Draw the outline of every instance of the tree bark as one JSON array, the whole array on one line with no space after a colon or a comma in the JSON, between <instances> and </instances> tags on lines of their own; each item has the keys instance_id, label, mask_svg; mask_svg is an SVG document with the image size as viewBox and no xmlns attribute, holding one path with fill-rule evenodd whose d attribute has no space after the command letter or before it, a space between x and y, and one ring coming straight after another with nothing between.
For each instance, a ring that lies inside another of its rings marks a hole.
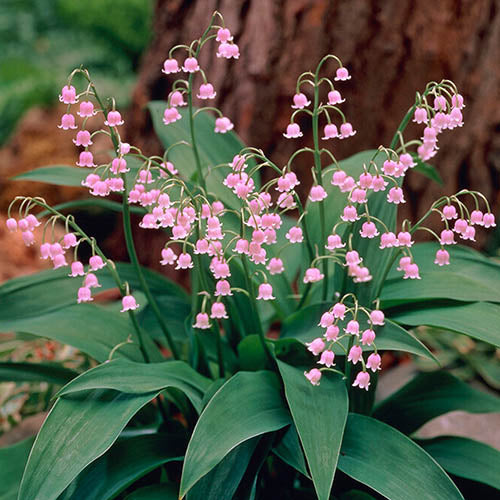
<instances>
[{"instance_id":1,"label":"tree bark","mask_svg":"<svg viewBox=\"0 0 500 500\"><path fill-rule=\"evenodd\" d=\"M284 164L298 143L281 137L290 117L290 106L297 76L304 71L313 69L324 54L333 53L339 56L352 75L353 79L338 86L346 100L342 108L358 133L350 140L333 142L333 152L339 160L361 150L388 144L405 112L413 104L416 91L423 89L428 81L446 78L454 81L466 99L465 126L443 133L439 140L440 152L429 162L436 165L445 183L444 189L420 175L411 173L406 184L408 201L405 216L417 217L442 193L450 194L464 187L481 190L496 206L498 201L500 158L500 11L497 0L360 0L157 0L154 25L155 37L143 60L134 94L128 129L129 138L150 153L160 150L144 105L150 100L166 98L172 81L160 72L170 47L199 37L214 10L221 11L240 48L241 56L237 62L217 59L214 50L203 50L200 62L217 91L215 103L235 124L235 129L246 143L263 149L279 164ZM311 144L311 130L305 120L303 127L305 144ZM421 135L421 128L410 126L406 138ZM304 159L297 169L309 169L312 163ZM326 65L325 70L333 76L334 67Z\"/></svg>"}]
</instances>

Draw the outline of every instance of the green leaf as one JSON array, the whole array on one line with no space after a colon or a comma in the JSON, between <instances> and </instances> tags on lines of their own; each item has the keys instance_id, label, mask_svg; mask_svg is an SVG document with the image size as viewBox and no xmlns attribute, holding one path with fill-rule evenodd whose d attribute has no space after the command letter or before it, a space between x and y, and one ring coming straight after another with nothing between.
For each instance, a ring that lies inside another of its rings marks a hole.
<instances>
[{"instance_id":1,"label":"green leaf","mask_svg":"<svg viewBox=\"0 0 500 500\"><path fill-rule=\"evenodd\" d=\"M138 395L109 391L88 391L58 399L50 412L38 434L30 454L23 477L19 493L19 500L51 500L57 498L83 469L106 452L115 441L128 422L144 405L157 396L158 392Z\"/></svg>"},{"instance_id":2,"label":"green leaf","mask_svg":"<svg viewBox=\"0 0 500 500\"><path fill-rule=\"evenodd\" d=\"M314 485L319 500L328 500L332 487L349 406L348 398L345 383L339 375L325 372L319 386L315 387L306 378L302 370L278 360L278 365L285 387L285 393L294 423L301 441Z\"/></svg>"},{"instance_id":3,"label":"green leaf","mask_svg":"<svg viewBox=\"0 0 500 500\"><path fill-rule=\"evenodd\" d=\"M135 332L128 318L120 313L113 312L92 304L78 304L32 317L7 319L0 319L0 330L22 332L48 338L77 348L100 362L106 361L114 347L126 341L128 336L132 335L133 343L127 343L115 351L115 357L124 357L137 361L142 361L143 357L140 351L138 341L135 336ZM149 337L145 337L147 344L156 355L154 362L163 359Z\"/></svg>"},{"instance_id":4,"label":"green leaf","mask_svg":"<svg viewBox=\"0 0 500 500\"><path fill-rule=\"evenodd\" d=\"M215 124L215 117L204 111L197 114L194 120L197 146L203 171L221 164L231 162L234 156L240 152L244 145L235 133L231 131L224 134L218 134L214 132ZM163 113L167 104L163 101L153 101L148 104L155 131L165 148L183 140L191 143L188 114L187 110L179 109L183 119L165 126L163 122ZM224 203L232 208L240 209L241 201L221 182L231 169L227 167L210 171L207 177L207 189L219 198L224 199ZM191 178L196 172L196 164L192 147L185 145L173 147L169 153L169 159L186 178ZM258 174L254 179L257 187L259 184ZM255 163L249 162L249 168Z\"/></svg>"},{"instance_id":5,"label":"green leaf","mask_svg":"<svg viewBox=\"0 0 500 500\"><path fill-rule=\"evenodd\" d=\"M10 446L0 448L0 500L13 500L17 499L17 494L27 459L34 441L35 437L31 437Z\"/></svg>"},{"instance_id":6,"label":"green leaf","mask_svg":"<svg viewBox=\"0 0 500 500\"><path fill-rule=\"evenodd\" d=\"M82 183L90 173L89 169L75 166L58 165L40 167L17 175L10 180L25 181L32 181L64 186L81 187ZM142 161L130 155L126 155L127 165L130 170L126 175L129 182L133 182Z\"/></svg>"},{"instance_id":7,"label":"green leaf","mask_svg":"<svg viewBox=\"0 0 500 500\"><path fill-rule=\"evenodd\" d=\"M50 166L46 166L27 171L12 177L11 180L22 181L33 181L65 186L81 187L81 183L89 175L89 171L84 168L79 168L75 166L59 165L54 165Z\"/></svg>"},{"instance_id":8,"label":"green leaf","mask_svg":"<svg viewBox=\"0 0 500 500\"><path fill-rule=\"evenodd\" d=\"M324 333L324 329L318 326L321 316L332 304L325 302L308 306L298 311L286 319L282 325L281 338L295 338L304 343L312 341L315 337L321 337ZM385 326L376 328L376 341L377 349L382 350L395 350L408 352L425 357L429 359L435 360L433 354L417 339L409 332L392 321L386 319ZM339 346L334 343L333 350L339 355L345 354L345 351ZM361 329L367 328L366 318L360 316L359 320ZM371 351L375 348L373 346L362 346L364 351ZM347 347L348 339L338 341L345 347ZM342 329L345 325L346 321L338 323Z\"/></svg>"},{"instance_id":9,"label":"green leaf","mask_svg":"<svg viewBox=\"0 0 500 500\"><path fill-rule=\"evenodd\" d=\"M441 267L434 264L435 254L440 246L433 243L418 243L412 249L412 253L419 267L422 280L402 280L402 273L396 271L398 260L391 270L382 290L381 297L383 307L391 307L411 302L428 301L439 299L466 301L481 301L500 302L500 295L498 284L500 277L500 265L477 252L459 245L448 247L450 255L450 265Z\"/></svg>"},{"instance_id":10,"label":"green leaf","mask_svg":"<svg viewBox=\"0 0 500 500\"><path fill-rule=\"evenodd\" d=\"M59 500L106 500L114 498L134 482L159 466L170 461L182 461L185 443L181 436L170 434L151 434L118 440L107 452L84 469Z\"/></svg>"},{"instance_id":11,"label":"green leaf","mask_svg":"<svg viewBox=\"0 0 500 500\"><path fill-rule=\"evenodd\" d=\"M260 339L258 335L254 334L247 336L239 343L237 347L241 370L246 371L255 371L265 369L268 363L265 352Z\"/></svg>"},{"instance_id":12,"label":"green leaf","mask_svg":"<svg viewBox=\"0 0 500 500\"><path fill-rule=\"evenodd\" d=\"M154 485L144 487L136 490L132 493L126 496L124 500L178 500L177 489L177 485L166 483Z\"/></svg>"},{"instance_id":13,"label":"green leaf","mask_svg":"<svg viewBox=\"0 0 500 500\"><path fill-rule=\"evenodd\" d=\"M179 496L183 497L194 484L212 469L235 447L253 437L282 428L290 423L290 418L280 394L278 381L274 373L266 371L258 372L239 372L226 382L211 399L200 416L189 443L184 463Z\"/></svg>"},{"instance_id":14,"label":"green leaf","mask_svg":"<svg viewBox=\"0 0 500 500\"><path fill-rule=\"evenodd\" d=\"M351 413L348 418L338 464L339 469L349 476L373 489L390 500L442 500L463 499L462 495L451 480L432 457L405 435L385 424L369 417Z\"/></svg>"},{"instance_id":15,"label":"green leaf","mask_svg":"<svg viewBox=\"0 0 500 500\"><path fill-rule=\"evenodd\" d=\"M64 396L79 391L95 389L111 389L132 394L143 394L170 388L178 389L185 393L199 412L201 408L203 394L210 385L211 381L200 375L183 361L171 361L149 364L132 362L124 359L116 359L98 366L87 371L71 381L59 391L58 396Z\"/></svg>"},{"instance_id":16,"label":"green leaf","mask_svg":"<svg viewBox=\"0 0 500 500\"><path fill-rule=\"evenodd\" d=\"M413 153L412 156L415 162L416 162L416 166L412 168L412 171L417 172L432 180L441 186L445 185L437 169L433 166L425 162L423 162L417 154Z\"/></svg>"},{"instance_id":17,"label":"green leaf","mask_svg":"<svg viewBox=\"0 0 500 500\"><path fill-rule=\"evenodd\" d=\"M238 487L247 469L260 437L255 437L242 443L228 453L220 463L204 476L191 488L187 494L187 500L219 500L225 498L232 498Z\"/></svg>"},{"instance_id":18,"label":"green leaf","mask_svg":"<svg viewBox=\"0 0 500 500\"><path fill-rule=\"evenodd\" d=\"M423 373L418 375L408 383L392 395L378 404L373 413L374 417L389 424L406 434L411 434L428 421L440 415L456 410L461 410L473 413L500 412L500 398L478 391L446 372L435 371L437 372Z\"/></svg>"},{"instance_id":19,"label":"green leaf","mask_svg":"<svg viewBox=\"0 0 500 500\"><path fill-rule=\"evenodd\" d=\"M305 459L303 450L302 450L296 428L294 424L292 424L287 431L273 451L279 458L305 476L310 478Z\"/></svg>"},{"instance_id":20,"label":"green leaf","mask_svg":"<svg viewBox=\"0 0 500 500\"><path fill-rule=\"evenodd\" d=\"M13 382L38 381L61 385L65 384L78 375L78 372L65 367L58 363L40 363L18 362L0 362L0 382L9 381Z\"/></svg>"},{"instance_id":21,"label":"green leaf","mask_svg":"<svg viewBox=\"0 0 500 500\"><path fill-rule=\"evenodd\" d=\"M475 303L456 305L430 305L400 310L396 310L390 314L392 320L404 325L415 326L423 325L457 332L461 333L496 346L500 348L500 337L496 329L500 315L500 305L486 302L477 302Z\"/></svg>"},{"instance_id":22,"label":"green leaf","mask_svg":"<svg viewBox=\"0 0 500 500\"><path fill-rule=\"evenodd\" d=\"M433 439L419 440L416 442L439 463L450 474L486 484L500 490L500 451L484 443L463 437L451 436L441 436Z\"/></svg>"}]
</instances>

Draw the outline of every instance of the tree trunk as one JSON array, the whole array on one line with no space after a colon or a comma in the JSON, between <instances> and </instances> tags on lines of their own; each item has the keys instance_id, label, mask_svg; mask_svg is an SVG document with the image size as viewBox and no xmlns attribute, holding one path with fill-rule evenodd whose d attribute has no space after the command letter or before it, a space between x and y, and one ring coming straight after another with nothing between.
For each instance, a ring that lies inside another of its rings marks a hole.
<instances>
[{"instance_id":1,"label":"tree trunk","mask_svg":"<svg viewBox=\"0 0 500 500\"><path fill-rule=\"evenodd\" d=\"M498 104L500 80L500 13L497 0L353 0L158 0L155 15L155 37L143 60L134 96L128 131L130 139L151 153L160 149L144 107L150 99L164 99L172 83L160 70L170 47L199 37L215 8L222 13L240 48L240 60L229 62L215 58L215 50L203 50L200 62L218 91L215 103L235 124L235 128L246 143L263 149L279 164L283 164L297 145L297 141L288 141L281 136L290 118L290 104L297 76L304 71L313 69L324 54L335 53L350 70L353 79L340 85L342 93L347 99L342 108L358 132L350 140L333 142L333 152L339 160L361 150L388 144L405 112L413 104L416 91L423 89L428 81L446 78L454 81L466 99L465 126L440 135L440 152L429 162L436 165L445 183L444 192L450 194L464 187L481 190L496 205L499 187L500 149L500 108ZM405 216L415 217L422 213L444 189L413 172L407 182L407 203ZM303 122L304 143L311 144L311 130ZM406 139L422 134L421 129L409 127ZM311 161L297 165L298 169L309 169ZM324 69L334 72L328 64Z\"/></svg>"}]
</instances>

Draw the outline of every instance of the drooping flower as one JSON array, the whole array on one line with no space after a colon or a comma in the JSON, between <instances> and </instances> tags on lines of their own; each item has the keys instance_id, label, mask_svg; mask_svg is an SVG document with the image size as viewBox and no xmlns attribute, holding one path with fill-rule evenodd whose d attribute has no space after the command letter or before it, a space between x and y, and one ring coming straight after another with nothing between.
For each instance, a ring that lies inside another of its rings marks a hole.
<instances>
[{"instance_id":1,"label":"drooping flower","mask_svg":"<svg viewBox=\"0 0 500 500\"><path fill-rule=\"evenodd\" d=\"M94 109L94 104L90 101L82 101L80 104L79 110L77 113L80 117L85 118L94 116L97 113Z\"/></svg>"},{"instance_id":2,"label":"drooping flower","mask_svg":"<svg viewBox=\"0 0 500 500\"><path fill-rule=\"evenodd\" d=\"M262 283L259 287L258 293L257 300L274 300L275 298L273 295L273 291L272 286L268 283Z\"/></svg>"},{"instance_id":3,"label":"drooping flower","mask_svg":"<svg viewBox=\"0 0 500 500\"><path fill-rule=\"evenodd\" d=\"M77 101L76 96L76 92L75 88L71 85L67 85L62 88L61 93L59 96L59 101L64 103L65 104L75 104Z\"/></svg>"},{"instance_id":4,"label":"drooping flower","mask_svg":"<svg viewBox=\"0 0 500 500\"><path fill-rule=\"evenodd\" d=\"M294 104L291 107L294 109L302 109L311 104L311 103L303 93L298 93L294 95L293 100Z\"/></svg>"},{"instance_id":5,"label":"drooping flower","mask_svg":"<svg viewBox=\"0 0 500 500\"><path fill-rule=\"evenodd\" d=\"M120 112L115 110L111 110L113 111L109 111L107 115L107 120L103 123L106 125L110 127L114 127L123 125L124 121L121 116Z\"/></svg>"},{"instance_id":6,"label":"drooping flower","mask_svg":"<svg viewBox=\"0 0 500 500\"><path fill-rule=\"evenodd\" d=\"M218 133L225 133L233 129L234 125L229 118L222 116L224 117L220 117L215 120L215 132Z\"/></svg>"},{"instance_id":7,"label":"drooping flower","mask_svg":"<svg viewBox=\"0 0 500 500\"><path fill-rule=\"evenodd\" d=\"M350 320L347 324L347 325L344 331L349 334L357 336L359 335L360 327L359 322L355 320Z\"/></svg>"},{"instance_id":8,"label":"drooping flower","mask_svg":"<svg viewBox=\"0 0 500 500\"><path fill-rule=\"evenodd\" d=\"M352 346L348 354L348 361L354 363L352 364L357 364L361 358L362 356L362 349L359 345L355 345L353 346Z\"/></svg>"},{"instance_id":9,"label":"drooping flower","mask_svg":"<svg viewBox=\"0 0 500 500\"><path fill-rule=\"evenodd\" d=\"M435 257L434 264L436 264L440 266L449 265L450 261L450 257L449 252L443 249L438 249Z\"/></svg>"},{"instance_id":10,"label":"drooping flower","mask_svg":"<svg viewBox=\"0 0 500 500\"><path fill-rule=\"evenodd\" d=\"M371 346L375 339L376 335L373 329L367 329L363 331L361 341L363 345L366 345Z\"/></svg>"},{"instance_id":11,"label":"drooping flower","mask_svg":"<svg viewBox=\"0 0 500 500\"><path fill-rule=\"evenodd\" d=\"M374 372L381 369L381 358L379 354L377 353L372 353L368 358L366 363L366 367L370 369Z\"/></svg>"},{"instance_id":12,"label":"drooping flower","mask_svg":"<svg viewBox=\"0 0 500 500\"><path fill-rule=\"evenodd\" d=\"M182 117L176 107L168 107L164 110L163 123L166 125L173 123L181 119Z\"/></svg>"},{"instance_id":13,"label":"drooping flower","mask_svg":"<svg viewBox=\"0 0 500 500\"><path fill-rule=\"evenodd\" d=\"M322 373L319 369L313 368L308 372L304 372L304 374L309 381L310 381L312 385L319 385Z\"/></svg>"},{"instance_id":14,"label":"drooping flower","mask_svg":"<svg viewBox=\"0 0 500 500\"><path fill-rule=\"evenodd\" d=\"M336 138L340 135L339 134L338 130L335 124L330 123L324 126L324 136L321 138L324 140L333 139L331 138Z\"/></svg>"},{"instance_id":15,"label":"drooping flower","mask_svg":"<svg viewBox=\"0 0 500 500\"><path fill-rule=\"evenodd\" d=\"M216 94L216 93L212 84L208 83L202 83L200 87L197 97L200 99L211 99L215 98Z\"/></svg>"},{"instance_id":16,"label":"drooping flower","mask_svg":"<svg viewBox=\"0 0 500 500\"><path fill-rule=\"evenodd\" d=\"M348 122L346 122L340 125L340 133L338 136L339 139L344 139L355 135L357 133L356 132L353 128L352 124Z\"/></svg>"},{"instance_id":17,"label":"drooping flower","mask_svg":"<svg viewBox=\"0 0 500 500\"><path fill-rule=\"evenodd\" d=\"M91 257L90 256L89 263L91 270L96 271L103 268L106 264L104 263L102 258L98 255L95 255Z\"/></svg>"},{"instance_id":18,"label":"drooping flower","mask_svg":"<svg viewBox=\"0 0 500 500\"><path fill-rule=\"evenodd\" d=\"M121 312L131 311L135 310L139 308L139 306L136 302L136 299L131 295L125 295L122 299L122 307Z\"/></svg>"},{"instance_id":19,"label":"drooping flower","mask_svg":"<svg viewBox=\"0 0 500 500\"><path fill-rule=\"evenodd\" d=\"M345 98L343 100L340 92L336 90L331 90L333 91L328 92L328 104L330 105L334 105L339 104L345 102Z\"/></svg>"},{"instance_id":20,"label":"drooping flower","mask_svg":"<svg viewBox=\"0 0 500 500\"><path fill-rule=\"evenodd\" d=\"M231 291L230 284L227 280L219 280L216 284L216 289L214 293L215 296L229 296L233 295Z\"/></svg>"},{"instance_id":21,"label":"drooping flower","mask_svg":"<svg viewBox=\"0 0 500 500\"><path fill-rule=\"evenodd\" d=\"M334 352L330 350L325 350L321 355L321 357L318 363L324 365L329 368L330 367L335 365L334 360L335 356Z\"/></svg>"},{"instance_id":22,"label":"drooping flower","mask_svg":"<svg viewBox=\"0 0 500 500\"><path fill-rule=\"evenodd\" d=\"M62 114L60 126L59 124L58 127L64 130L75 129L78 127L75 124L75 116L69 113L67 113L63 115Z\"/></svg>"},{"instance_id":23,"label":"drooping flower","mask_svg":"<svg viewBox=\"0 0 500 500\"><path fill-rule=\"evenodd\" d=\"M317 268L311 267L313 268L308 268L305 273L303 280L304 283L314 283L320 281L324 278L324 274L322 274L318 268Z\"/></svg>"},{"instance_id":24,"label":"drooping flower","mask_svg":"<svg viewBox=\"0 0 500 500\"><path fill-rule=\"evenodd\" d=\"M296 138L301 137L304 135L301 131L300 126L296 123L290 123L287 127L287 131L282 135L287 138Z\"/></svg>"},{"instance_id":25,"label":"drooping flower","mask_svg":"<svg viewBox=\"0 0 500 500\"><path fill-rule=\"evenodd\" d=\"M84 287L79 288L78 292L77 303L88 302L93 301L93 299L91 296L91 292L90 288L84 286Z\"/></svg>"},{"instance_id":26,"label":"drooping flower","mask_svg":"<svg viewBox=\"0 0 500 500\"><path fill-rule=\"evenodd\" d=\"M327 194L324 188L320 185L316 185L311 188L311 190L309 196L309 200L313 202L321 201L327 197Z\"/></svg>"},{"instance_id":27,"label":"drooping flower","mask_svg":"<svg viewBox=\"0 0 500 500\"><path fill-rule=\"evenodd\" d=\"M178 72L182 70L179 67L177 60L171 58L164 60L162 72L166 74L170 74Z\"/></svg>"},{"instance_id":28,"label":"drooping flower","mask_svg":"<svg viewBox=\"0 0 500 500\"><path fill-rule=\"evenodd\" d=\"M372 310L370 313L370 321L371 321L373 325L382 326L384 325L385 316L383 312L384 311L379 310L375 309L377 310Z\"/></svg>"},{"instance_id":29,"label":"drooping flower","mask_svg":"<svg viewBox=\"0 0 500 500\"><path fill-rule=\"evenodd\" d=\"M196 58L194 57L188 57L184 62L182 69L184 72L193 73L199 71L200 67Z\"/></svg>"},{"instance_id":30,"label":"drooping flower","mask_svg":"<svg viewBox=\"0 0 500 500\"><path fill-rule=\"evenodd\" d=\"M295 226L290 228L290 229L286 234L286 239L287 239L292 243L301 243L303 240L303 235L302 230L299 226Z\"/></svg>"},{"instance_id":31,"label":"drooping flower","mask_svg":"<svg viewBox=\"0 0 500 500\"><path fill-rule=\"evenodd\" d=\"M351 76L350 76L348 71L347 68L343 67L341 67L336 70L336 75L334 79L334 80L339 81L345 81L351 79Z\"/></svg>"},{"instance_id":32,"label":"drooping flower","mask_svg":"<svg viewBox=\"0 0 500 500\"><path fill-rule=\"evenodd\" d=\"M368 372L364 372L362 371L357 374L357 375L355 380L353 384L354 387L359 386L360 389L364 389L367 391L369 390L370 382L370 376Z\"/></svg>"},{"instance_id":33,"label":"drooping flower","mask_svg":"<svg viewBox=\"0 0 500 500\"><path fill-rule=\"evenodd\" d=\"M222 302L214 302L211 307L211 316L209 316L213 319L228 319L228 316L226 311L225 306Z\"/></svg>"},{"instance_id":34,"label":"drooping flower","mask_svg":"<svg viewBox=\"0 0 500 500\"><path fill-rule=\"evenodd\" d=\"M211 325L209 321L209 317L207 313L206 313L201 312L196 315L196 321L194 325L193 326L194 328L203 329L208 329L212 326Z\"/></svg>"},{"instance_id":35,"label":"drooping flower","mask_svg":"<svg viewBox=\"0 0 500 500\"><path fill-rule=\"evenodd\" d=\"M271 258L267 266L268 271L272 275L281 274L284 270L284 266L282 260L279 258L275 257Z\"/></svg>"},{"instance_id":36,"label":"drooping flower","mask_svg":"<svg viewBox=\"0 0 500 500\"><path fill-rule=\"evenodd\" d=\"M306 343L307 349L311 352L316 356L320 354L324 349L325 347L325 343L323 339L319 337L310 342L311 343Z\"/></svg>"}]
</instances>

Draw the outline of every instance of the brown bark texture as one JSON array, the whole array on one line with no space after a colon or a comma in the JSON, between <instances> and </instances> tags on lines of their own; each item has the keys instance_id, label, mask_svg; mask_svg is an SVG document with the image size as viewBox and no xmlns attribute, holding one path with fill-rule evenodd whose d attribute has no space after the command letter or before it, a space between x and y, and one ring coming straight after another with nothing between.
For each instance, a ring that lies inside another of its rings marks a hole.
<instances>
[{"instance_id":1,"label":"brown bark texture","mask_svg":"<svg viewBox=\"0 0 500 500\"><path fill-rule=\"evenodd\" d=\"M429 80L452 79L466 99L465 126L440 135L438 155L429 162L437 167L445 183L444 188L417 174L411 173L406 184L408 201L405 216L417 217L440 194L450 194L464 187L480 190L498 206L500 155L500 5L497 0L198 0L158 0L154 20L155 37L143 59L129 120L129 138L149 152L160 150L144 105L151 99L165 99L172 81L160 72L170 47L199 37L215 9L222 13L240 48L241 56L237 62L215 58L215 48L203 51L199 62L218 91L215 103L235 124L235 129L247 144L261 148L277 162L283 164L297 147L297 141L288 141L282 136L290 117L290 105L298 74L313 69L324 54L333 53L339 56L352 75L353 79L338 86L347 100L341 107L358 132L352 139L332 143L334 155L341 159L361 150L388 144L402 117L414 101L416 91L423 90ZM311 144L311 129L305 120L303 144ZM407 139L421 135L421 129L411 125L406 135ZM325 65L325 73L333 77L334 65ZM311 166L308 161L297 167L305 169Z\"/></svg>"}]
</instances>

